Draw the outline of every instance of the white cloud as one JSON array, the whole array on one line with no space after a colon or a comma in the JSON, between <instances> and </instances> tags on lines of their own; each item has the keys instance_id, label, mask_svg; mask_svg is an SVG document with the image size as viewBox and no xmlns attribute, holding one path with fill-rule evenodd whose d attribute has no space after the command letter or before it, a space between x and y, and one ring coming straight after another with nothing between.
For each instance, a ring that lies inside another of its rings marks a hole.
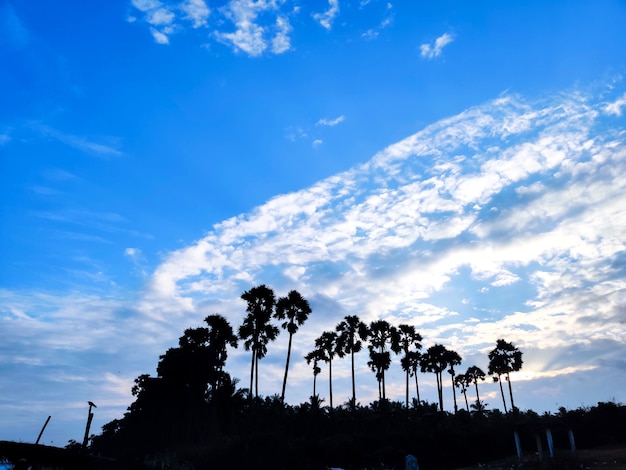
<instances>
[{"instance_id":1,"label":"white cloud","mask_svg":"<svg viewBox=\"0 0 626 470\"><path fill-rule=\"evenodd\" d=\"M202 26L206 26L208 18L210 14L210 10L204 0L187 0L182 3L180 8L186 13L186 19L192 21L194 28L198 28Z\"/></svg>"},{"instance_id":2,"label":"white cloud","mask_svg":"<svg viewBox=\"0 0 626 470\"><path fill-rule=\"evenodd\" d=\"M321 24L325 29L330 30L332 27L332 23L334 19L339 13L339 0L328 0L329 8L325 12L321 13L317 13L313 14L313 18Z\"/></svg>"},{"instance_id":3,"label":"white cloud","mask_svg":"<svg viewBox=\"0 0 626 470\"><path fill-rule=\"evenodd\" d=\"M313 142L313 147L317 147L323 144L323 140L319 139L315 139Z\"/></svg>"},{"instance_id":4,"label":"white cloud","mask_svg":"<svg viewBox=\"0 0 626 470\"><path fill-rule=\"evenodd\" d=\"M276 54L280 54L285 52L291 49L291 45L290 41L289 34L292 30L292 28L287 17L279 16L276 20L276 34L272 40L272 51Z\"/></svg>"},{"instance_id":5,"label":"white cloud","mask_svg":"<svg viewBox=\"0 0 626 470\"><path fill-rule=\"evenodd\" d=\"M332 127L337 125L345 120L345 115L341 115L334 119L321 118L317 123L319 125L327 126L331 126Z\"/></svg>"},{"instance_id":6,"label":"white cloud","mask_svg":"<svg viewBox=\"0 0 626 470\"><path fill-rule=\"evenodd\" d=\"M420 51L421 57L428 59L432 59L441 55L444 47L449 44L454 40L453 36L445 32L443 35L439 37L435 40L434 44L430 44L426 43L420 46Z\"/></svg>"},{"instance_id":7,"label":"white cloud","mask_svg":"<svg viewBox=\"0 0 626 470\"><path fill-rule=\"evenodd\" d=\"M626 92L622 97L613 102L606 105L604 109L607 114L613 114L611 115L621 116L622 112L622 107L626 106Z\"/></svg>"}]
</instances>

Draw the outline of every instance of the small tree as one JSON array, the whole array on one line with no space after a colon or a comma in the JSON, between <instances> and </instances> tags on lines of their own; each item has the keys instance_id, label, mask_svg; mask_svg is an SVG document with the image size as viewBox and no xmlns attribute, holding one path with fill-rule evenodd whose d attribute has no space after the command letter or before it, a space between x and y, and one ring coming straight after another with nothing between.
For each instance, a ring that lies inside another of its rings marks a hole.
<instances>
[{"instance_id":1,"label":"small tree","mask_svg":"<svg viewBox=\"0 0 626 470\"><path fill-rule=\"evenodd\" d=\"M370 361L368 361L369 368L376 374L379 390L379 399L386 399L385 388L385 371L389 369L391 362L390 352L387 348L396 353L400 351L398 330L383 319L371 323L369 328L370 334L370 342L369 349Z\"/></svg>"},{"instance_id":2,"label":"small tree","mask_svg":"<svg viewBox=\"0 0 626 470\"><path fill-rule=\"evenodd\" d=\"M478 388L478 380L485 381L485 373L479 367L475 366L470 366L467 370L465 374L469 382L474 384L476 393L476 403L477 409L481 410Z\"/></svg>"},{"instance_id":3,"label":"small tree","mask_svg":"<svg viewBox=\"0 0 626 470\"><path fill-rule=\"evenodd\" d=\"M339 349L345 354L351 354L351 360L352 394L352 406L356 406L355 368L354 365L354 354L360 352L362 348L362 342L368 339L369 334L369 330L366 324L360 320L359 316L353 315L344 317L344 320L337 324L336 329L339 335L337 340Z\"/></svg>"},{"instance_id":4,"label":"small tree","mask_svg":"<svg viewBox=\"0 0 626 470\"><path fill-rule=\"evenodd\" d=\"M316 349L320 352L320 359L329 364L329 389L330 409L333 410L332 378L332 360L337 355L342 358L343 353L337 346L337 334L333 331L327 331L320 334L322 335L315 340Z\"/></svg>"},{"instance_id":5,"label":"small tree","mask_svg":"<svg viewBox=\"0 0 626 470\"><path fill-rule=\"evenodd\" d=\"M399 342L399 346L404 355L401 359L401 366L406 375L405 393L406 407L409 408L409 378L411 373L415 373L416 366L414 369L412 362L412 358L422 347L421 343L422 339L421 335L415 331L415 327L411 325L401 324L398 326ZM416 388L417 386L417 376L416 378ZM418 402L419 400L419 391L418 393Z\"/></svg>"}]
</instances>

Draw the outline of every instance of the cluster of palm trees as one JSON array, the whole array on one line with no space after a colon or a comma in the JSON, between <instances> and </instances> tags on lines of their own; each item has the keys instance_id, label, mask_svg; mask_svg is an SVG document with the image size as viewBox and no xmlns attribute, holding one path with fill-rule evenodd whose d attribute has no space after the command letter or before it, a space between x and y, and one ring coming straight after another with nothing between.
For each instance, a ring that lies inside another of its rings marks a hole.
<instances>
[{"instance_id":1,"label":"cluster of palm trees","mask_svg":"<svg viewBox=\"0 0 626 470\"><path fill-rule=\"evenodd\" d=\"M478 367L474 365L468 368L465 373L457 374L455 367L461 364L462 358L458 353L440 344L435 344L422 353L422 337L413 325L403 324L395 326L384 320L376 320L367 325L357 315L348 315L330 331L324 331L315 341L315 348L304 357L313 368L313 399L317 400L316 379L321 372L320 363L327 363L329 372L329 406L333 409L332 366L334 358L351 357L352 397L349 404L356 407L355 365L355 355L361 351L366 343L369 354L368 366L375 375L378 384L379 400L386 400L385 374L392 362L391 352L400 356L400 363L405 375L405 397L406 407L410 407L409 394L410 377L414 377L417 403L421 404L417 371L435 373L437 386L439 409L443 412L443 374L446 370L451 376L455 414L457 410L456 387L463 393L468 412L470 407L467 397L468 387L475 386L476 400L472 407L479 412L484 406L478 395L478 382L485 380L486 374ZM242 293L241 298L247 302L247 315L238 331L239 338L244 341L244 348L252 353L249 394L251 398L254 383L254 396L258 398L258 362L266 355L268 343L276 339L280 330L271 323L272 318L282 321L281 327L289 333L289 339L281 399L284 400L291 355L292 337L307 319L311 311L308 301L294 289L286 296L276 300L273 290L265 285L260 285ZM505 412L508 412L502 385L502 377L509 383L511 410L515 409L509 373L522 369L522 353L511 343L498 338L496 346L489 354L489 373L500 386Z\"/></svg>"}]
</instances>

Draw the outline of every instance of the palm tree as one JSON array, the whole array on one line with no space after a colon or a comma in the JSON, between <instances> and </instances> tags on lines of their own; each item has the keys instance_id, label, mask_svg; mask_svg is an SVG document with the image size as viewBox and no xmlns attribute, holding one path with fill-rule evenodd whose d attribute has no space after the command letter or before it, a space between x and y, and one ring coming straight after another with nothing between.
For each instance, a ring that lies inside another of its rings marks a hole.
<instances>
[{"instance_id":1,"label":"palm tree","mask_svg":"<svg viewBox=\"0 0 626 470\"><path fill-rule=\"evenodd\" d=\"M333 410L332 380L332 361L335 356L343 357L343 352L338 349L337 341L338 335L333 331L325 331L315 341L316 348L320 351L320 359L329 364L329 385L330 405L330 409Z\"/></svg>"},{"instance_id":2,"label":"palm tree","mask_svg":"<svg viewBox=\"0 0 626 470\"><path fill-rule=\"evenodd\" d=\"M385 386L385 371L389 369L391 362L390 352L387 348L396 353L400 352L399 337L397 329L384 320L372 321L369 328L370 334L370 343L369 348L370 360L368 364L373 372L376 374L379 390L379 399L386 399Z\"/></svg>"},{"instance_id":3,"label":"palm tree","mask_svg":"<svg viewBox=\"0 0 626 470\"><path fill-rule=\"evenodd\" d=\"M399 346L404 355L401 359L401 365L406 374L406 407L409 408L409 377L413 370L412 358L417 351L422 348L421 342L423 337L416 331L414 326L405 324L401 324L398 326L399 338Z\"/></svg>"},{"instance_id":4,"label":"palm tree","mask_svg":"<svg viewBox=\"0 0 626 470\"><path fill-rule=\"evenodd\" d=\"M247 302L247 306L246 310L248 313L238 331L239 338L246 341L244 343L245 350L252 350L252 355L250 379L250 392L249 397L252 398L252 392L253 378L255 378L255 397L258 397L258 362L267 354L267 344L271 341L275 340L279 333L279 329L270 323L275 305L275 297L272 289L264 285L261 285L244 292L240 297Z\"/></svg>"},{"instance_id":5,"label":"palm tree","mask_svg":"<svg viewBox=\"0 0 626 470\"><path fill-rule=\"evenodd\" d=\"M289 334L288 350L287 355L284 378L282 388L281 399L284 403L285 392L290 360L292 342L292 338L299 328L307 319L312 310L311 309L308 302L300 293L295 290L291 290L286 297L283 297L278 300L276 305L275 318L279 320L285 320L281 325L282 328L287 330Z\"/></svg>"},{"instance_id":6,"label":"palm tree","mask_svg":"<svg viewBox=\"0 0 626 470\"><path fill-rule=\"evenodd\" d=\"M369 335L369 331L366 324L360 320L358 316L354 315L344 316L344 320L337 324L336 329L339 335L337 341L339 350L346 354L351 354L352 390L352 405L356 407L355 375L354 358L354 354L360 352L362 348L362 341L366 341Z\"/></svg>"},{"instance_id":7,"label":"palm tree","mask_svg":"<svg viewBox=\"0 0 626 470\"><path fill-rule=\"evenodd\" d=\"M417 400L417 404L421 403L417 373L422 361L422 352L415 350L410 353L408 362L411 372L415 379L416 392Z\"/></svg>"},{"instance_id":8,"label":"palm tree","mask_svg":"<svg viewBox=\"0 0 626 470\"><path fill-rule=\"evenodd\" d=\"M448 372L450 373L452 382L453 399L454 407L454 411L456 414L458 410L456 398L455 381L455 373L454 366L460 365L462 359L460 355L456 352L452 350L448 350L446 359L449 366Z\"/></svg>"},{"instance_id":9,"label":"palm tree","mask_svg":"<svg viewBox=\"0 0 626 470\"><path fill-rule=\"evenodd\" d=\"M422 372L433 372L436 376L439 404L440 411L443 412L443 393L442 374L448 365L448 350L442 344L436 344L428 348L427 352L422 356L421 367Z\"/></svg>"},{"instance_id":10,"label":"palm tree","mask_svg":"<svg viewBox=\"0 0 626 470\"><path fill-rule=\"evenodd\" d=\"M469 404L467 398L467 387L472 383L466 374L457 374L454 379L454 385L459 388L460 388L462 393L463 393L466 405L466 408L469 414L470 409L469 408Z\"/></svg>"},{"instance_id":11,"label":"palm tree","mask_svg":"<svg viewBox=\"0 0 626 470\"><path fill-rule=\"evenodd\" d=\"M476 395L476 401L477 409L481 409L478 388L478 381L480 380L485 381L485 373L479 367L475 366L470 366L467 370L465 374L467 378L469 383L473 383L475 385Z\"/></svg>"},{"instance_id":12,"label":"palm tree","mask_svg":"<svg viewBox=\"0 0 626 470\"><path fill-rule=\"evenodd\" d=\"M489 361L488 374L494 376L494 380L500 383L500 387L504 404L505 412L507 412L503 389L501 383L501 376L504 375L509 387L511 406L512 412L516 409L514 404L510 376L511 372L519 371L523 365L522 356L522 352L511 343L498 338L496 346L488 355Z\"/></svg>"},{"instance_id":13,"label":"palm tree","mask_svg":"<svg viewBox=\"0 0 626 470\"><path fill-rule=\"evenodd\" d=\"M313 372L314 376L313 387L313 393L312 397L316 397L316 381L317 375L321 374L321 369L318 364L323 358L322 352L320 349L316 349L308 353L308 354L304 357L308 364L313 363Z\"/></svg>"}]
</instances>

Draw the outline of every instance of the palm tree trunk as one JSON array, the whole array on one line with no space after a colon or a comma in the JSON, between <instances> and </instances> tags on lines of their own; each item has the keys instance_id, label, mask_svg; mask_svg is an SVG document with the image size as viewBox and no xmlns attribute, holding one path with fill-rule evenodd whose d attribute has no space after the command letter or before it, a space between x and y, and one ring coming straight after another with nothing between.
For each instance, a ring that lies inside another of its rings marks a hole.
<instances>
[{"instance_id":1,"label":"palm tree trunk","mask_svg":"<svg viewBox=\"0 0 626 470\"><path fill-rule=\"evenodd\" d=\"M314 372L313 392L313 397L317 396L316 395L316 378L317 376Z\"/></svg>"},{"instance_id":2,"label":"palm tree trunk","mask_svg":"<svg viewBox=\"0 0 626 470\"><path fill-rule=\"evenodd\" d=\"M407 367L406 376L406 397L405 395L406 402L406 406L408 410L409 408L409 372Z\"/></svg>"},{"instance_id":3,"label":"palm tree trunk","mask_svg":"<svg viewBox=\"0 0 626 470\"><path fill-rule=\"evenodd\" d=\"M480 402L478 388L478 380L475 380L474 383L475 384L476 396L477 404L480 404Z\"/></svg>"},{"instance_id":4,"label":"palm tree trunk","mask_svg":"<svg viewBox=\"0 0 626 470\"><path fill-rule=\"evenodd\" d=\"M501 377L502 376L498 375L498 381L500 388L503 401L504 409L505 413L508 413L504 395L504 393L501 381Z\"/></svg>"},{"instance_id":5,"label":"palm tree trunk","mask_svg":"<svg viewBox=\"0 0 626 470\"><path fill-rule=\"evenodd\" d=\"M382 397L384 401L386 398L385 382L385 378L384 369L382 372Z\"/></svg>"},{"instance_id":6,"label":"palm tree trunk","mask_svg":"<svg viewBox=\"0 0 626 470\"><path fill-rule=\"evenodd\" d=\"M466 405L466 408L469 414L470 409L469 411L469 406L467 398L467 396L465 388L464 387L463 392Z\"/></svg>"},{"instance_id":7,"label":"palm tree trunk","mask_svg":"<svg viewBox=\"0 0 626 470\"><path fill-rule=\"evenodd\" d=\"M455 414L456 414L458 410L456 398L456 392L454 382L454 378L455 374L453 373L451 374L452 384L453 396L454 410Z\"/></svg>"},{"instance_id":8,"label":"palm tree trunk","mask_svg":"<svg viewBox=\"0 0 626 470\"><path fill-rule=\"evenodd\" d=\"M508 372L507 371L506 381L507 379L509 389L511 404L511 408L514 413L515 411L515 407L513 399L512 387L511 385L510 376Z\"/></svg>"},{"instance_id":9,"label":"palm tree trunk","mask_svg":"<svg viewBox=\"0 0 626 470\"><path fill-rule=\"evenodd\" d=\"M250 377L249 398L252 398L253 385L254 369L255 361L256 351L253 346L252 351L252 355L251 366Z\"/></svg>"},{"instance_id":10,"label":"palm tree trunk","mask_svg":"<svg viewBox=\"0 0 626 470\"><path fill-rule=\"evenodd\" d=\"M255 398L258 398L258 367L259 359L258 354L255 359Z\"/></svg>"},{"instance_id":11,"label":"palm tree trunk","mask_svg":"<svg viewBox=\"0 0 626 470\"><path fill-rule=\"evenodd\" d=\"M415 369L414 374L415 374L415 378L416 392L418 404L420 403L420 395L419 390L417 373L417 369Z\"/></svg>"},{"instance_id":12,"label":"palm tree trunk","mask_svg":"<svg viewBox=\"0 0 626 470\"><path fill-rule=\"evenodd\" d=\"M442 374L440 373L436 373L437 381L438 395L440 411L443 412L443 403L442 382Z\"/></svg>"},{"instance_id":13,"label":"palm tree trunk","mask_svg":"<svg viewBox=\"0 0 626 470\"><path fill-rule=\"evenodd\" d=\"M333 406L332 385L332 359L330 359L329 362L329 386L330 404L330 408L332 412Z\"/></svg>"},{"instance_id":14,"label":"palm tree trunk","mask_svg":"<svg viewBox=\"0 0 626 470\"><path fill-rule=\"evenodd\" d=\"M353 406L356 406L356 402L355 383L355 379L354 358L354 352L352 349L351 354L351 361L352 381L352 390Z\"/></svg>"},{"instance_id":15,"label":"palm tree trunk","mask_svg":"<svg viewBox=\"0 0 626 470\"><path fill-rule=\"evenodd\" d=\"M290 356L292 343L292 335L291 332L289 336L288 349L284 378L282 387L281 400L283 403L284 401L285 391L286 387L288 372L290 360Z\"/></svg>"}]
</instances>

